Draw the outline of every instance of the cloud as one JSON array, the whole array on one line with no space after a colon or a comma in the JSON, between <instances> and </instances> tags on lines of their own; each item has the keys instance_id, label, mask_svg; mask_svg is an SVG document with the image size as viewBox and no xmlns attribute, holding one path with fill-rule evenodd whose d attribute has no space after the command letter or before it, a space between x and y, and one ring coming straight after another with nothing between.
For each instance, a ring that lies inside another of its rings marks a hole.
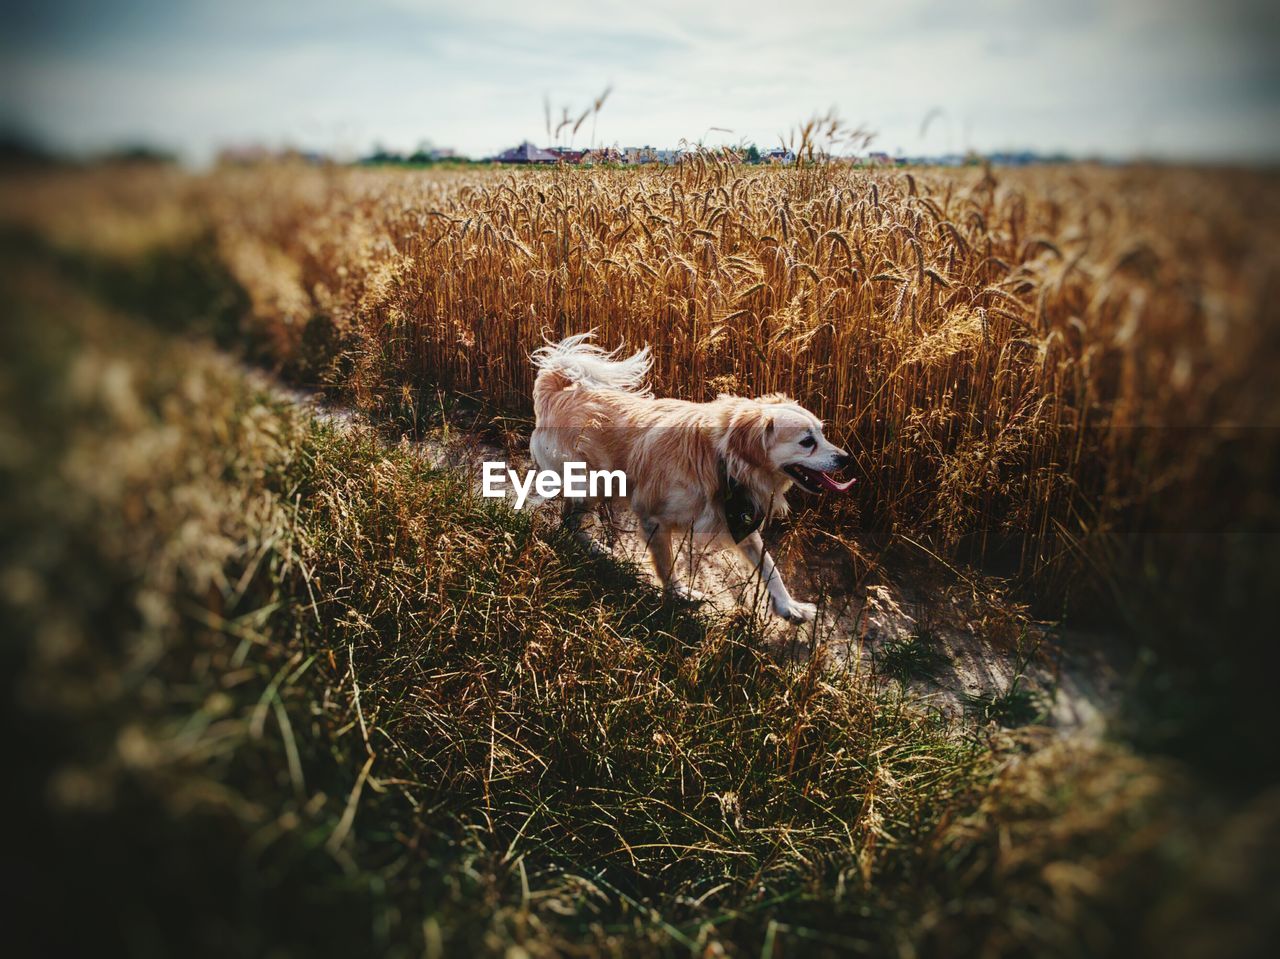
<instances>
[{"instance_id":1,"label":"cloud","mask_svg":"<svg viewBox=\"0 0 1280 959\"><path fill-rule=\"evenodd\" d=\"M227 141L289 142L322 148L366 149L374 141L409 148L425 138L483 156L527 137L544 140L542 98L580 110L609 83L615 90L596 128L600 142L671 144L721 125L733 131L709 139L771 143L801 118L835 105L846 119L879 129L881 147L917 151L1025 146L1120 155L1145 152L1175 156L1280 158L1275 16L1262 4L1239 0L1210 7L1191 0L1027 3L987 0L966 4L912 0L892 5L804 0L686 5L660 0L642 3L473 1L464 5L390 0L363 4L243 1L186 5L152 0L106 3L21 4L3 43L6 78L0 116L61 143L87 148L125 139L150 139L205 157ZM942 113L921 138L921 120L935 108Z\"/></svg>"}]
</instances>

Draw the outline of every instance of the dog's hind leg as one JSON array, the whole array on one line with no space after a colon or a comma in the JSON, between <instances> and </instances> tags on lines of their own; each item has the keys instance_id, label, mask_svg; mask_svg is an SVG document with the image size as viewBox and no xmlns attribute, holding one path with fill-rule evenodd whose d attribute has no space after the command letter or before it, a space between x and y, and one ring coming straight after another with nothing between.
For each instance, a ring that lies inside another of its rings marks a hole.
<instances>
[{"instance_id":1,"label":"dog's hind leg","mask_svg":"<svg viewBox=\"0 0 1280 959\"><path fill-rule=\"evenodd\" d=\"M678 599L694 602L700 602L706 599L705 595L681 582L675 576L675 568L671 530L656 520L644 519L641 524L655 569L665 591Z\"/></svg>"},{"instance_id":2,"label":"dog's hind leg","mask_svg":"<svg viewBox=\"0 0 1280 959\"><path fill-rule=\"evenodd\" d=\"M601 557L610 555L609 549L597 541L583 526L584 521L594 510L593 501L567 498L562 501L562 521L564 525L589 554L594 557Z\"/></svg>"},{"instance_id":3,"label":"dog's hind leg","mask_svg":"<svg viewBox=\"0 0 1280 959\"><path fill-rule=\"evenodd\" d=\"M791 597L771 556L764 548L761 534L757 531L752 533L738 545L742 553L759 573L769 594L774 612L791 623L798 623L815 620L817 608L814 604L799 602Z\"/></svg>"}]
</instances>

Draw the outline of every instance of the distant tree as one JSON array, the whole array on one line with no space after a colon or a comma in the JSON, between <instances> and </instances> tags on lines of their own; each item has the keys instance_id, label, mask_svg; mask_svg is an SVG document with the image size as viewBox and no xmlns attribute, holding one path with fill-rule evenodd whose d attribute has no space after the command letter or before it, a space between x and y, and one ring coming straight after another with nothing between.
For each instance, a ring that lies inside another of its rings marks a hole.
<instances>
[{"instance_id":1,"label":"distant tree","mask_svg":"<svg viewBox=\"0 0 1280 959\"><path fill-rule=\"evenodd\" d=\"M419 142L416 149L405 158L405 162L412 164L429 164L434 162L438 159L437 150L432 141L428 139L424 139Z\"/></svg>"},{"instance_id":2,"label":"distant tree","mask_svg":"<svg viewBox=\"0 0 1280 959\"><path fill-rule=\"evenodd\" d=\"M761 160L761 155L757 146L753 143L747 147L745 157L747 163L758 164Z\"/></svg>"},{"instance_id":3,"label":"distant tree","mask_svg":"<svg viewBox=\"0 0 1280 959\"><path fill-rule=\"evenodd\" d=\"M374 147L373 152L363 158L360 162L364 164L371 165L397 164L404 162L404 156L379 144Z\"/></svg>"},{"instance_id":4,"label":"distant tree","mask_svg":"<svg viewBox=\"0 0 1280 959\"><path fill-rule=\"evenodd\" d=\"M171 165L177 162L177 156L171 151L146 143L126 144L109 150L101 154L98 158L102 163L113 164Z\"/></svg>"},{"instance_id":5,"label":"distant tree","mask_svg":"<svg viewBox=\"0 0 1280 959\"><path fill-rule=\"evenodd\" d=\"M42 144L34 137L22 131L7 130L0 133L0 169L23 168L58 165L67 162Z\"/></svg>"}]
</instances>

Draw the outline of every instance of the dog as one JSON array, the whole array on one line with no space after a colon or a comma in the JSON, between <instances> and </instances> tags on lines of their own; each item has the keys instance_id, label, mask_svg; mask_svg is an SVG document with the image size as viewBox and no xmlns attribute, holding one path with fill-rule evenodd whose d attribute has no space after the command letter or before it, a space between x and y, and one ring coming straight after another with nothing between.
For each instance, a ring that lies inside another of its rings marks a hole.
<instances>
[{"instance_id":1,"label":"dog","mask_svg":"<svg viewBox=\"0 0 1280 959\"><path fill-rule=\"evenodd\" d=\"M663 589L681 599L705 599L675 577L672 536L691 534L694 540L712 549L737 548L761 577L775 613L793 624L814 620L816 606L793 599L765 546L759 530L769 519L787 514L786 494L794 485L807 493L844 492L854 483L831 476L851 463L850 455L824 438L820 418L785 396L771 395L753 399L724 395L707 404L653 397L645 383L652 363L648 346L628 357L596 347L590 333L571 336L536 350L530 357L537 371L533 392L536 423L529 448L540 469L561 471L565 462L585 462L590 470L623 470L627 478L626 504L637 517ZM592 554L608 552L583 529L582 522L600 504L594 499L563 500L563 522Z\"/></svg>"}]
</instances>

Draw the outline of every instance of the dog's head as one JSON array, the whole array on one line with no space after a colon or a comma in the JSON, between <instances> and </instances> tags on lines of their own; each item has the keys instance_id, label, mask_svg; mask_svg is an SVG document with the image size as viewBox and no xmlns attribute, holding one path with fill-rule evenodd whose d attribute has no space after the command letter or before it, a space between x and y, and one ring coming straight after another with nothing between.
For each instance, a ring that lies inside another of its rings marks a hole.
<instances>
[{"instance_id":1,"label":"dog's head","mask_svg":"<svg viewBox=\"0 0 1280 959\"><path fill-rule=\"evenodd\" d=\"M855 480L841 481L832 475L852 462L849 454L828 441L823 434L822 423L813 413L786 397L768 396L743 405L735 411L725 435L725 456L733 467L756 474L776 494L784 494L793 484L808 493L847 491Z\"/></svg>"}]
</instances>

